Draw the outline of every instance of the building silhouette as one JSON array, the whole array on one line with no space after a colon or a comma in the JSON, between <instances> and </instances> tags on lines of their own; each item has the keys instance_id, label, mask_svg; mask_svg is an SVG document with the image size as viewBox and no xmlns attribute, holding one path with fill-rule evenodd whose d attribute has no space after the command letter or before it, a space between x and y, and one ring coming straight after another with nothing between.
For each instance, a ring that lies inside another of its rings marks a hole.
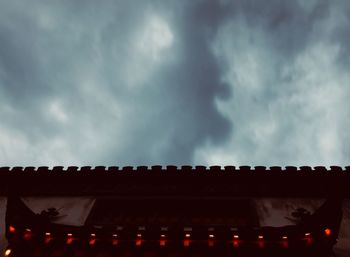
<instances>
[{"instance_id":1,"label":"building silhouette","mask_svg":"<svg viewBox=\"0 0 350 257\"><path fill-rule=\"evenodd\" d=\"M6 246L4 250L5 256L163 256L280 256L337 256L334 249L342 232L343 206L350 194L350 167L343 168L332 165L329 169L322 167L285 167L213 166L209 167L201 166L177 166L102 167L70 167L66 168L57 166L51 169L47 167L0 167L0 194L7 198L5 224Z\"/></svg>"}]
</instances>

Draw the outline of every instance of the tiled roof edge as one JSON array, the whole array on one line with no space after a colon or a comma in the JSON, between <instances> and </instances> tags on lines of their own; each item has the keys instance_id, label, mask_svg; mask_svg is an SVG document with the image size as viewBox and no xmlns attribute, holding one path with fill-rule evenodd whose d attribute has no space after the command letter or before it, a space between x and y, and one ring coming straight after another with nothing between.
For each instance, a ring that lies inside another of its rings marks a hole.
<instances>
[{"instance_id":1,"label":"tiled roof edge","mask_svg":"<svg viewBox=\"0 0 350 257\"><path fill-rule=\"evenodd\" d=\"M156 165L151 166L125 166L121 167L115 166L80 166L82 167L74 166L55 166L51 168L47 166L38 166L40 167L28 166L24 167L20 166L16 166L10 167L6 166L0 167L0 172L41 172L80 172L101 172L112 173L116 172L120 173L131 172L157 172L161 171L182 172L289 172L350 172L350 166L328 166L330 167L322 166L284 166L286 167L278 166L272 166L268 167L264 166L220 166L216 165L214 166L194 166L186 165L180 166L170 165L166 166Z\"/></svg>"}]
</instances>

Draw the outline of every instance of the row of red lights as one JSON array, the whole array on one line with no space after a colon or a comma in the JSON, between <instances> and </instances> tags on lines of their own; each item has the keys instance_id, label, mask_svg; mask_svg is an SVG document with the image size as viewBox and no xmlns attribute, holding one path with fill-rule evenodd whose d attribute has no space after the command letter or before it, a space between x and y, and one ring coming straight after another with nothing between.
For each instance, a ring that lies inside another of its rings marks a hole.
<instances>
[{"instance_id":1,"label":"row of red lights","mask_svg":"<svg viewBox=\"0 0 350 257\"><path fill-rule=\"evenodd\" d=\"M142 234L143 233L137 233L135 242L136 246L141 246L144 240ZM185 233L183 243L185 247L190 245L191 241L191 233ZM67 233L66 240L66 244L71 244L76 240L72 233ZM25 240L30 240L32 236L32 232L28 227L23 234ZM90 233L89 245L93 245L97 242L97 238L95 233ZM50 232L45 232L45 243L50 243L54 238ZM238 246L241 240L238 234L233 234L233 245ZM208 245L213 246L214 244L215 236L212 232L208 236ZM166 235L161 233L160 238L160 246L165 246L167 242ZM117 246L118 242L118 235L113 233L112 238L112 244ZM308 232L304 234L306 242L312 242L311 232ZM327 228L324 231L325 236L329 237L332 233L331 229ZM8 232L13 233L17 232L14 226L9 226ZM264 240L264 236L259 234L257 238L261 245ZM288 236L285 235L281 237L282 241L288 241Z\"/></svg>"},{"instance_id":2,"label":"row of red lights","mask_svg":"<svg viewBox=\"0 0 350 257\"><path fill-rule=\"evenodd\" d=\"M187 232L184 236L183 245L185 247L189 247L191 244L191 234ZM235 248L239 247L241 241L238 234L234 234L232 243ZM135 243L136 246L141 246L143 243L143 237L141 233L137 233ZM215 242L215 235L212 233L208 235L208 246L210 247L214 246ZM66 244L70 245L76 240L72 233L67 233ZM162 247L166 246L167 242L166 235L161 233L160 237L159 244ZM95 233L90 233L89 245L93 245L97 242L97 238ZM260 235L257 237L258 241L258 247L263 248L265 244L263 235ZM307 245L312 243L312 237L310 231L304 234ZM53 238L52 234L49 232L45 232L45 243L50 243ZM28 240L30 239L32 234L30 229L26 228L24 235L24 238ZM282 247L288 247L288 236L282 236ZM112 238L112 245L118 245L118 235L113 233ZM331 229L327 228L324 231L325 236L330 237L332 233ZM13 251L11 249L6 249L4 255L4 256L9 257ZM9 226L9 233L15 233L16 229L12 226Z\"/></svg>"},{"instance_id":3,"label":"row of red lights","mask_svg":"<svg viewBox=\"0 0 350 257\"><path fill-rule=\"evenodd\" d=\"M74 239L72 234L67 234L67 242L66 242L68 245L73 243ZM184 247L189 247L191 243L191 239L184 239L183 244ZM93 233L89 242L90 245L94 245L96 241L96 237ZM238 248L240 243L238 239L239 238L235 238L232 243L233 243L233 247ZM9 247L7 250L6 248L4 255L5 257L9 257L11 255L12 251ZM139 247L140 246L142 245L143 241L140 237L135 241L135 245ZM167 246L166 245L167 241L165 240L167 239L161 238L159 242L161 247ZM259 240L258 245L260 248L264 248L265 243L261 240L264 238L259 237L260 241ZM214 241L210 240L208 242L208 246L210 247L214 246ZM282 242L282 246L286 248L287 246L288 248L288 242ZM112 241L113 245L117 245L119 241L115 240L117 241ZM52 235L50 233L46 233L47 237L48 236ZM50 243L50 239L49 241L46 241L46 243ZM287 239L284 236L283 239Z\"/></svg>"}]
</instances>

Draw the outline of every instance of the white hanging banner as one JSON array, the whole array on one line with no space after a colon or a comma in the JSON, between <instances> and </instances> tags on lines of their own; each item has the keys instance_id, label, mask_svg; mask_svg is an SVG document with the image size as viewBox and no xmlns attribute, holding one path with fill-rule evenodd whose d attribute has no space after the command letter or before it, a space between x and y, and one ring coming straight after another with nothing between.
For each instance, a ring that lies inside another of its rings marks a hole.
<instances>
[{"instance_id":1,"label":"white hanging banner","mask_svg":"<svg viewBox=\"0 0 350 257\"><path fill-rule=\"evenodd\" d=\"M22 198L23 202L36 214L47 213L50 217L52 223L77 226L83 226L95 202L95 198L91 197L25 197L27 198Z\"/></svg>"},{"instance_id":2,"label":"white hanging banner","mask_svg":"<svg viewBox=\"0 0 350 257\"><path fill-rule=\"evenodd\" d=\"M297 224L304 217L313 213L324 203L325 199L315 199L281 198L255 198L254 200L256 209L259 219L260 226L268 226L277 227Z\"/></svg>"}]
</instances>

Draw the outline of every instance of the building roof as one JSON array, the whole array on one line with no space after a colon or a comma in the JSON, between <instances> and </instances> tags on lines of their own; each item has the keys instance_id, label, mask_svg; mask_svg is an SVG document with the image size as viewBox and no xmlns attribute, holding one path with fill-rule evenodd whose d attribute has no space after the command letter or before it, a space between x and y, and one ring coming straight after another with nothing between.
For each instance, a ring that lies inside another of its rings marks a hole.
<instances>
[{"instance_id":1,"label":"building roof","mask_svg":"<svg viewBox=\"0 0 350 257\"><path fill-rule=\"evenodd\" d=\"M202 166L154 166L122 167L112 166L108 167L100 166L93 167L87 166L82 167L70 166L66 168L61 166L51 168L45 167L0 167L0 195L18 194L23 196L28 195L120 195L146 194L150 191L157 194L174 195L181 193L189 195L245 196L257 197L261 196L286 197L350 197L350 188L347 183L350 179L350 166L345 167L333 166L327 168L323 166L312 167L306 166L296 167L292 166L282 167L276 166L270 167L258 166L254 167L246 166L212 166L208 167Z\"/></svg>"},{"instance_id":2,"label":"building roof","mask_svg":"<svg viewBox=\"0 0 350 257\"><path fill-rule=\"evenodd\" d=\"M234 250L239 256L262 256L276 253L280 256L294 256L302 253L306 256L331 256L333 247L339 232L342 215L342 199L350 197L350 188L348 184L350 177L350 166L345 168L334 166L328 168L321 166L284 167L216 166L172 166L106 167L102 166L66 167L57 166L52 168L44 167L0 167L0 195L7 196L6 229L9 246L13 251L13 256L21 256L30 252L34 256L40 256L48 251L69 253L82 251L93 256L92 250L99 256L111 256L117 252L121 254L144 254L150 251L152 256L164 255L164 249L170 254L188 255L202 253L214 255L230 256ZM267 216L273 217L274 221L283 219L286 224L269 225ZM163 234L168 241L166 248L162 248ZM118 232L118 239L113 237ZM114 242L119 242L116 248ZM105 255L100 253L106 250Z\"/></svg>"}]
</instances>

